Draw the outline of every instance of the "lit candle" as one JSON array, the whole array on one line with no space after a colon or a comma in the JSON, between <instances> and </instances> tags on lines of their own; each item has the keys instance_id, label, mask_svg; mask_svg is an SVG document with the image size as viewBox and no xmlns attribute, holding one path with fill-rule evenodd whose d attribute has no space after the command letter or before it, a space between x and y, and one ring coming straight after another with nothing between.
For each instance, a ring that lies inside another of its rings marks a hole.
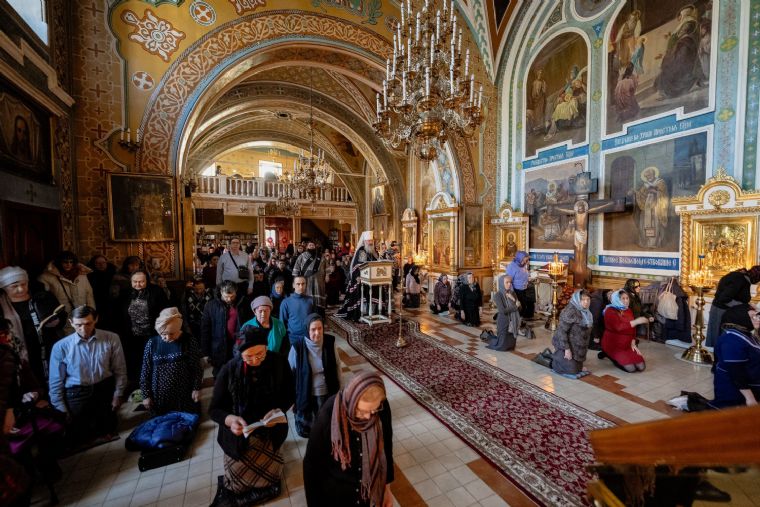
<instances>
[{"instance_id":1,"label":"lit candle","mask_svg":"<svg viewBox=\"0 0 760 507\"><path fill-rule=\"evenodd\" d=\"M139 143L140 143L141 137L141 130L138 129L137 133L136 134L136 142Z\"/></svg>"},{"instance_id":2,"label":"lit candle","mask_svg":"<svg viewBox=\"0 0 760 507\"><path fill-rule=\"evenodd\" d=\"M131 130L129 127L127 130L127 140L130 144L132 142L131 135Z\"/></svg>"},{"instance_id":3,"label":"lit candle","mask_svg":"<svg viewBox=\"0 0 760 507\"><path fill-rule=\"evenodd\" d=\"M120 132L120 141L124 141L124 134L125 130L122 126L122 128Z\"/></svg>"}]
</instances>

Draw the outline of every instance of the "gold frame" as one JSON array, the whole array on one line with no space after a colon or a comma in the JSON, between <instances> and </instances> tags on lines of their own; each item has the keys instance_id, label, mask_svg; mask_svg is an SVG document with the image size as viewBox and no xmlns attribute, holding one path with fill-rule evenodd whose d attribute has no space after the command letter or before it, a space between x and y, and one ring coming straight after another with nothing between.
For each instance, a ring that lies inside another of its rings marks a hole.
<instances>
[{"instance_id":1,"label":"gold frame","mask_svg":"<svg viewBox=\"0 0 760 507\"><path fill-rule=\"evenodd\" d=\"M746 268L757 264L757 239L760 210L760 190L743 191L738 183L720 167L695 196L672 198L676 213L681 219L681 253L680 282L683 287L687 286L693 270L698 269L699 255L703 253L704 228L708 225L728 225L743 224L747 226L747 245L744 264ZM715 284L726 271L718 270L713 272L712 284Z\"/></svg>"},{"instance_id":2,"label":"gold frame","mask_svg":"<svg viewBox=\"0 0 760 507\"><path fill-rule=\"evenodd\" d=\"M168 242L177 241L177 190L176 180L173 176L169 176L157 174L141 174L117 172L112 172L107 174L107 197L109 224L110 239L114 242L128 242L132 243L139 242L143 243L152 242ZM171 219L172 229L171 237L159 238L160 239L142 237L134 238L117 238L115 229L114 216L113 187L112 179L115 177L138 178L146 179L161 180L169 183L170 187L171 211L172 215Z\"/></svg>"},{"instance_id":3,"label":"gold frame","mask_svg":"<svg viewBox=\"0 0 760 507\"><path fill-rule=\"evenodd\" d=\"M529 247L528 243L529 237L529 217L521 212L514 211L510 203L506 201L501 205L498 216L493 216L490 220L490 225L495 231L495 251L492 259L495 269L499 270L502 263L507 264L515 258L502 255L508 234L515 234L516 251L528 251Z\"/></svg>"},{"instance_id":4,"label":"gold frame","mask_svg":"<svg viewBox=\"0 0 760 507\"><path fill-rule=\"evenodd\" d=\"M405 259L410 256L414 256L417 252L418 240L417 241L418 231L418 218L414 209L408 208L404 210L401 218L402 226L401 244L402 248L402 258ZM409 241L407 241L407 230L410 236Z\"/></svg>"},{"instance_id":5,"label":"gold frame","mask_svg":"<svg viewBox=\"0 0 760 507\"><path fill-rule=\"evenodd\" d=\"M459 264L459 247L458 234L460 225L459 222L459 214L460 206L451 196L443 192L438 192L431 200L430 207L427 208L428 224L428 261L432 271L444 273L456 274ZM434 264L433 248L434 244L434 224L438 221L449 221L450 265Z\"/></svg>"}]
</instances>

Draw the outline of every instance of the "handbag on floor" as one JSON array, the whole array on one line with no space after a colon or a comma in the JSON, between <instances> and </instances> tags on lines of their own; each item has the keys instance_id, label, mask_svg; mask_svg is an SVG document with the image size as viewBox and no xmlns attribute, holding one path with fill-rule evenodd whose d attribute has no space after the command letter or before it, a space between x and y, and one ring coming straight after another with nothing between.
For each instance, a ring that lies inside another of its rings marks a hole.
<instances>
[{"instance_id":1,"label":"handbag on floor","mask_svg":"<svg viewBox=\"0 0 760 507\"><path fill-rule=\"evenodd\" d=\"M552 368L552 353L550 349L546 348L540 353L535 356L532 361L548 368Z\"/></svg>"},{"instance_id":2,"label":"handbag on floor","mask_svg":"<svg viewBox=\"0 0 760 507\"><path fill-rule=\"evenodd\" d=\"M673 278L670 279L664 290L658 297L657 312L658 313L667 319L672 320L678 320L678 307L676 295L672 292Z\"/></svg>"}]
</instances>

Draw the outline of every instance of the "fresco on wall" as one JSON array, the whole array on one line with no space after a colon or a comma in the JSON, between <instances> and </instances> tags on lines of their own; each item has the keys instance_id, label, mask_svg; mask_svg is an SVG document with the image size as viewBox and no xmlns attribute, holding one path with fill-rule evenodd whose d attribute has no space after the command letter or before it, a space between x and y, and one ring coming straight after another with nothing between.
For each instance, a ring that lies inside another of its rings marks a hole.
<instances>
[{"instance_id":1,"label":"fresco on wall","mask_svg":"<svg viewBox=\"0 0 760 507\"><path fill-rule=\"evenodd\" d=\"M49 115L40 108L36 106L25 96L17 94L15 90L0 81L0 169L25 178L30 178L47 183L52 179L51 148L50 140L51 134L51 123Z\"/></svg>"},{"instance_id":2,"label":"fresco on wall","mask_svg":"<svg viewBox=\"0 0 760 507\"><path fill-rule=\"evenodd\" d=\"M530 245L532 249L573 249L573 239L575 231L575 224L571 215L553 211L552 206L557 205L570 204L564 208L572 207L575 197L571 192L576 175L585 169L585 164L579 161L575 161L525 172L524 195L523 200L525 213L530 216Z\"/></svg>"},{"instance_id":3,"label":"fresco on wall","mask_svg":"<svg viewBox=\"0 0 760 507\"><path fill-rule=\"evenodd\" d=\"M712 7L712 1L677 0L665 2L658 0L629 0L618 14L614 22L608 43L607 108L607 133L620 132L624 124L683 107L685 113L707 108L709 101Z\"/></svg>"},{"instance_id":4,"label":"fresco on wall","mask_svg":"<svg viewBox=\"0 0 760 507\"><path fill-rule=\"evenodd\" d=\"M577 14L582 17L589 18L595 16L600 13L612 4L607 0L575 0L574 7Z\"/></svg>"},{"instance_id":5,"label":"fresco on wall","mask_svg":"<svg viewBox=\"0 0 760 507\"><path fill-rule=\"evenodd\" d=\"M679 252L679 221L671 201L673 197L695 195L705 180L707 135L704 132L609 154L605 156L604 195L613 198L632 197L634 207L626 212L604 215L603 249L607 250L647 252Z\"/></svg>"},{"instance_id":6,"label":"fresco on wall","mask_svg":"<svg viewBox=\"0 0 760 507\"><path fill-rule=\"evenodd\" d=\"M385 199L385 187L382 185L377 185L372 190L372 215L382 215L387 213Z\"/></svg>"},{"instance_id":7,"label":"fresco on wall","mask_svg":"<svg viewBox=\"0 0 760 507\"><path fill-rule=\"evenodd\" d=\"M573 33L565 33L559 35L542 48L531 65L525 86L526 98L525 131L525 157L532 157L538 149L569 140L576 144L586 140L586 131L588 64L588 51L586 43L580 35Z\"/></svg>"},{"instance_id":8,"label":"fresco on wall","mask_svg":"<svg viewBox=\"0 0 760 507\"><path fill-rule=\"evenodd\" d=\"M352 14L365 18L362 22L373 25L377 23L377 19L382 15L382 0L312 0L313 7L327 6L341 8L346 10Z\"/></svg>"},{"instance_id":9,"label":"fresco on wall","mask_svg":"<svg viewBox=\"0 0 760 507\"><path fill-rule=\"evenodd\" d=\"M446 150L439 150L437 157L437 168L441 182L441 190L455 198L453 177L450 163Z\"/></svg>"}]
</instances>

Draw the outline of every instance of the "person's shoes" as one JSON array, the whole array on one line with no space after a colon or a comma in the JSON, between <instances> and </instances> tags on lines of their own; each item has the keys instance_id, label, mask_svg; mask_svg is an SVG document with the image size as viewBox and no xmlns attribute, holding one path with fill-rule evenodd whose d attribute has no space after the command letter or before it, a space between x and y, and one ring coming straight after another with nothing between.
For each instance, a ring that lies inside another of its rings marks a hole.
<instances>
[{"instance_id":1,"label":"person's shoes","mask_svg":"<svg viewBox=\"0 0 760 507\"><path fill-rule=\"evenodd\" d=\"M274 498L278 497L281 493L281 482L265 487L257 488L253 488L249 491L237 496L237 505L241 507L246 507L265 503Z\"/></svg>"},{"instance_id":2,"label":"person's shoes","mask_svg":"<svg viewBox=\"0 0 760 507\"><path fill-rule=\"evenodd\" d=\"M731 495L717 488L704 478L698 484L694 493L694 499L710 502L715 502L726 503L731 502Z\"/></svg>"},{"instance_id":3,"label":"person's shoes","mask_svg":"<svg viewBox=\"0 0 760 507\"><path fill-rule=\"evenodd\" d=\"M601 359L605 359L607 356L607 355L604 351L599 351L597 355L598 359L603 360Z\"/></svg>"},{"instance_id":4,"label":"person's shoes","mask_svg":"<svg viewBox=\"0 0 760 507\"><path fill-rule=\"evenodd\" d=\"M234 501L234 494L224 486L224 476L219 474L218 479L217 493L209 507L233 507L238 503Z\"/></svg>"}]
</instances>

